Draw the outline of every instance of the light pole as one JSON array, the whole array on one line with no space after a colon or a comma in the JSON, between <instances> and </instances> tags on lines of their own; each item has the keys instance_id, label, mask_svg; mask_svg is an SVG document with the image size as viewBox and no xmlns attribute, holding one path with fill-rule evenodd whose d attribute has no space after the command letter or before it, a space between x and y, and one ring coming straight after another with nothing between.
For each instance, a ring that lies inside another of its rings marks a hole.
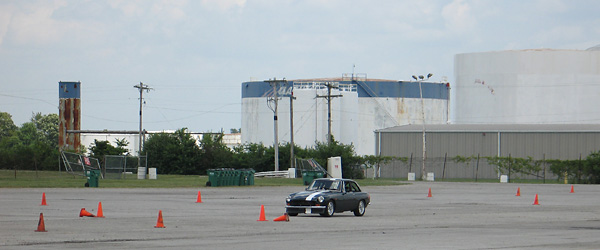
<instances>
[{"instance_id":1,"label":"light pole","mask_svg":"<svg viewBox=\"0 0 600 250\"><path fill-rule=\"evenodd\" d=\"M422 75L417 76L413 75L412 78L416 80L419 84L420 96L421 104L422 126L422 138L423 142L422 143L423 147L422 151L423 151L422 167L422 171L421 176L422 180L426 180L426 171L425 167L426 157L426 136L425 119L424 104L422 86L422 81L427 80L434 74L430 73L429 73L426 78Z\"/></svg>"}]
</instances>

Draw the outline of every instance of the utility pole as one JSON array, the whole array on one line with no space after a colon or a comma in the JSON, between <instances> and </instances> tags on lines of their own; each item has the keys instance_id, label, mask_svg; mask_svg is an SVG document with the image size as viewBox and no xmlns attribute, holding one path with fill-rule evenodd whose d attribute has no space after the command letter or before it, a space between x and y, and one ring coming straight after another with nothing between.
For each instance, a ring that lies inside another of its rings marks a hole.
<instances>
[{"instance_id":1,"label":"utility pole","mask_svg":"<svg viewBox=\"0 0 600 250\"><path fill-rule=\"evenodd\" d=\"M273 87L274 97L270 98L267 101L267 105L268 103L270 109L274 112L274 148L275 154L274 159L275 163L275 167L274 171L279 171L279 161L278 156L279 158L278 139L278 92L280 83L287 83L286 79L280 80L275 79L277 78L273 78L273 80L269 80L265 82L267 82ZM271 107L270 102L273 102L273 105Z\"/></svg>"},{"instance_id":2,"label":"utility pole","mask_svg":"<svg viewBox=\"0 0 600 250\"><path fill-rule=\"evenodd\" d=\"M297 99L293 95L293 85L291 86L290 101L290 168L295 168L294 146L294 136L293 121L294 123L293 116L293 100Z\"/></svg>"},{"instance_id":3,"label":"utility pole","mask_svg":"<svg viewBox=\"0 0 600 250\"><path fill-rule=\"evenodd\" d=\"M139 85L136 85L133 87L138 89L140 93L140 99L139 97L140 102L139 111L139 138L138 159L138 170L140 169L141 165L141 155L143 140L143 129L142 124L143 118L142 120L143 99L143 95L144 89L147 93L148 92L153 89L148 87L150 86L144 84L140 81ZM139 174L138 177L139 179Z\"/></svg>"},{"instance_id":4,"label":"utility pole","mask_svg":"<svg viewBox=\"0 0 600 250\"><path fill-rule=\"evenodd\" d=\"M321 96L317 95L317 98L324 98L327 100L328 108L328 129L327 140L328 146L330 146L332 142L332 138L331 125L332 121L331 116L331 102L332 98L341 97L343 96L341 95L332 95L331 93L331 89L334 88L339 88L338 86L334 86L333 83L329 82L326 85L328 91L326 96Z\"/></svg>"}]
</instances>

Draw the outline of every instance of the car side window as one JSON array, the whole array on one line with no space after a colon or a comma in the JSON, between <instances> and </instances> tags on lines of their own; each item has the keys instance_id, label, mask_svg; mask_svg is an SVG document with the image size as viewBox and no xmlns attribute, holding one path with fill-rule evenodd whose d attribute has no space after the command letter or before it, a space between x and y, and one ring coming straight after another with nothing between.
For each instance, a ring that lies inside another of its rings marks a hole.
<instances>
[{"instance_id":1,"label":"car side window","mask_svg":"<svg viewBox=\"0 0 600 250\"><path fill-rule=\"evenodd\" d=\"M349 182L345 182L344 185L345 192L349 192L353 191L351 189L350 183Z\"/></svg>"},{"instance_id":2,"label":"car side window","mask_svg":"<svg viewBox=\"0 0 600 250\"><path fill-rule=\"evenodd\" d=\"M351 182L350 185L351 192L361 192L361 191L357 184L353 182Z\"/></svg>"}]
</instances>

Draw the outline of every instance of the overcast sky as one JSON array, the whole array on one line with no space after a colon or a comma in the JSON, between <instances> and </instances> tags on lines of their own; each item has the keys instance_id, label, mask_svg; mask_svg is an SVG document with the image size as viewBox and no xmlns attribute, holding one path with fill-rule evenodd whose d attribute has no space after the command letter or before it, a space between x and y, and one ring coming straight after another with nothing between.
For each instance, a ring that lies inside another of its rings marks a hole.
<instances>
[{"instance_id":1,"label":"overcast sky","mask_svg":"<svg viewBox=\"0 0 600 250\"><path fill-rule=\"evenodd\" d=\"M241 82L252 80L266 80L274 77L292 79L335 77L351 72L366 73L369 78L409 80L411 75L433 73L433 81L440 81L445 76L452 84L454 54L474 52L544 48L584 50L600 43L600 1L556 0L531 1L519 0L437 1L363 0L239 0L141 1L129 0L97 1L54 1L0 0L0 111L10 113L16 125L29 121L33 112L58 113L58 81L81 81L82 129L137 130L139 125L139 91L132 86L142 82L154 89L145 95L144 128L148 130L172 130L186 127L195 132L218 131L241 127Z\"/></svg>"}]
</instances>

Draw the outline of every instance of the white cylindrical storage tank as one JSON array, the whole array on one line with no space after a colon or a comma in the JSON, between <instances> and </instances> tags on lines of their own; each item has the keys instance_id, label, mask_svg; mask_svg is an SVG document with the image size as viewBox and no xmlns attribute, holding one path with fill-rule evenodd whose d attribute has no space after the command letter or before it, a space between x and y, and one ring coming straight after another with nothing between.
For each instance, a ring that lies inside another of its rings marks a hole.
<instances>
[{"instance_id":1,"label":"white cylindrical storage tank","mask_svg":"<svg viewBox=\"0 0 600 250\"><path fill-rule=\"evenodd\" d=\"M281 144L290 142L290 96L293 86L294 103L294 143L301 147L312 147L317 142L326 143L328 128L328 108L326 97L328 93L327 85L336 86L331 91L332 134L335 140L347 145L353 144L356 153L360 155L375 155L375 130L394 126L418 123L422 123L421 103L418 82L409 82L386 80L359 80L337 78L331 79L290 80L279 88L278 93L278 137ZM274 95L273 87L266 82L242 82L242 143L262 143L268 146L273 145L274 135L274 114L267 104L267 100ZM422 82L426 124L439 124L448 122L448 85L443 83Z\"/></svg>"},{"instance_id":2,"label":"white cylindrical storage tank","mask_svg":"<svg viewBox=\"0 0 600 250\"><path fill-rule=\"evenodd\" d=\"M578 50L534 49L536 50L520 50L459 54L455 56L455 70L456 84L453 84L451 95L451 122L459 124L479 123L484 124L515 123L600 123L600 113L596 110L600 102L598 98L600 91L600 51L594 49Z\"/></svg>"}]
</instances>

